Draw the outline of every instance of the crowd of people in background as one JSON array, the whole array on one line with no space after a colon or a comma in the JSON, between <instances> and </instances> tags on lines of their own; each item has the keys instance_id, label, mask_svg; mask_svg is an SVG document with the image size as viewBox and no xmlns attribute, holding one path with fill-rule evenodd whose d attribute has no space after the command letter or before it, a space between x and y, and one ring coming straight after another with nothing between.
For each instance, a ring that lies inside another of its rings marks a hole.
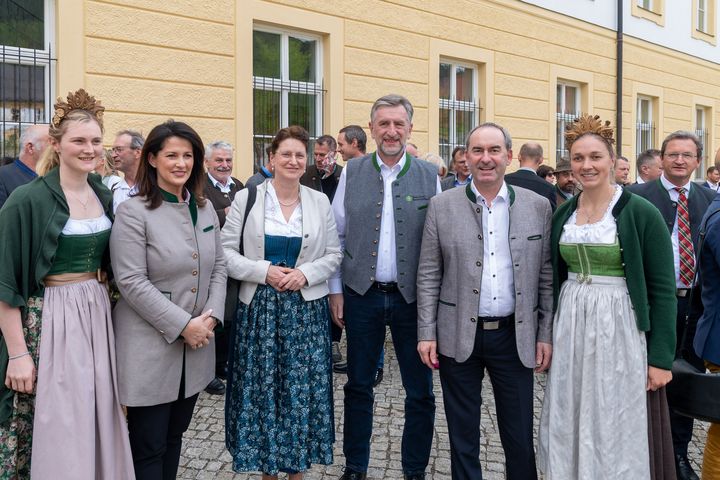
<instances>
[{"instance_id":1,"label":"crowd of people in background","mask_svg":"<svg viewBox=\"0 0 720 480\"><path fill-rule=\"evenodd\" d=\"M385 95L372 104L367 129L355 124L312 140L299 125L280 129L270 143L264 163L245 183L233 176L234 148L221 138L206 144L189 124L168 119L145 135L129 128L116 133L109 151L103 148L103 105L82 89L57 102L50 125L33 125L22 132L19 157L0 168L0 408L0 479L52 478L173 479L177 474L183 438L201 391L225 397L225 436L235 472L260 471L266 480L283 473L296 480L315 464L332 465L336 436L332 373L347 375L343 404L343 480L367 479L373 433L374 388L383 380L386 330L390 330L405 397L400 463L405 480L426 479L436 411L432 372L438 369L448 427L452 479L482 479L480 452L482 385L486 371L492 384L508 479L519 480L570 478L699 479L687 458L694 420L675 413L665 397L673 360L681 355L699 370L720 371L720 215L720 169L710 164L702 182L693 180L703 157L703 145L692 132L678 131L666 136L661 147L638 154L635 184L630 181L630 160L616 153L612 126L593 115L580 116L565 131L565 156L549 167L540 143L524 142L515 157L510 131L489 121L473 128L446 160L411 143L414 107L403 95ZM714 423L708 433L703 478L719 478L720 427ZM538 434L533 431L533 392L536 374L548 374ZM377 149L367 153L368 132Z\"/></svg>"}]
</instances>

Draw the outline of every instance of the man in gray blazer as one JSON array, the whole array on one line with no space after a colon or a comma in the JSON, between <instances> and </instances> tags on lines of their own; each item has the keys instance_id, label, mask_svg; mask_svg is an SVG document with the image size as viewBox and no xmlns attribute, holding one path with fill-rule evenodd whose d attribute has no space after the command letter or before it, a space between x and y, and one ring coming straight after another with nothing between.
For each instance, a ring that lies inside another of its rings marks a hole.
<instances>
[{"instance_id":1,"label":"man in gray blazer","mask_svg":"<svg viewBox=\"0 0 720 480\"><path fill-rule=\"evenodd\" d=\"M503 176L512 159L511 139L505 128L486 122L472 130L465 143L473 181L464 188L454 188L431 199L424 228L417 281L418 329L418 351L423 362L431 368L439 368L450 439L452 480L473 480L482 478L479 456L481 393L484 370L488 371L493 385L501 440L505 452L507 478L511 480L537 479L533 446L533 369L540 373L548 368L552 353L552 271L550 253L551 207L546 199L528 190L506 184ZM457 213L448 217L448 210Z\"/></svg>"}]
</instances>

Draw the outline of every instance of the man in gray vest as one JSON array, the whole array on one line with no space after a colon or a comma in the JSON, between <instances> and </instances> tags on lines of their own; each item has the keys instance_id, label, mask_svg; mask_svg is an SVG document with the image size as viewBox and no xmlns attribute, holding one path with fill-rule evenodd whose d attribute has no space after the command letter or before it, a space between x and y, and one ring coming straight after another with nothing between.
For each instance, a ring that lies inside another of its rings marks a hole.
<instances>
[{"instance_id":1,"label":"man in gray vest","mask_svg":"<svg viewBox=\"0 0 720 480\"><path fill-rule=\"evenodd\" d=\"M401 456L404 479L424 480L432 442L435 406L431 370L422 364L416 351L417 335L416 276L422 233L429 200L440 191L437 167L406 154L406 142L412 130L413 107L407 99L399 95L387 95L377 100L371 110L369 128L377 147L377 152L350 161L342 172L332 206L345 255L340 271L330 282L330 305L333 321L346 328L348 367L348 380L344 388L344 453L347 466L340 480L361 480L367 477L373 416L373 384L378 360L385 339L386 325L390 327L406 394Z\"/></svg>"}]
</instances>

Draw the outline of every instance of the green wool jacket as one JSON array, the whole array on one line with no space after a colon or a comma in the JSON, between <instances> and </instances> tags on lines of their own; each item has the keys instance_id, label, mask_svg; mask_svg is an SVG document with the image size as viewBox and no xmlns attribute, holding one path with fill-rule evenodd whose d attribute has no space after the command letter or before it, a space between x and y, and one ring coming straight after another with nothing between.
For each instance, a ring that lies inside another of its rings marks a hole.
<instances>
[{"instance_id":1,"label":"green wool jacket","mask_svg":"<svg viewBox=\"0 0 720 480\"><path fill-rule=\"evenodd\" d=\"M11 306L20 308L23 320L26 314L25 308L27 300L32 296L42 296L44 291L43 279L49 271L57 249L59 236L69 217L69 208L60 184L59 168L55 168L42 177L38 177L29 183L16 189L0 210L0 292L0 300ZM14 392L5 387L4 382L8 360L8 354L5 342L0 331L0 406L0 423L6 422L11 412ZM112 193L102 184L100 175L92 174L88 176L88 182L103 206L106 215L112 220ZM109 252L106 252L103 262L104 267L109 266Z\"/></svg>"},{"instance_id":2,"label":"green wool jacket","mask_svg":"<svg viewBox=\"0 0 720 480\"><path fill-rule=\"evenodd\" d=\"M646 332L648 356L648 364L663 369L670 370L675 356L677 302L672 244L664 221L658 210L647 200L624 190L613 210L628 290L639 330ZM551 239L554 280L554 304L556 309L561 285L568 277L568 267L560 255L559 246L563 227L577 207L578 195L566 201L556 212L553 218Z\"/></svg>"}]
</instances>

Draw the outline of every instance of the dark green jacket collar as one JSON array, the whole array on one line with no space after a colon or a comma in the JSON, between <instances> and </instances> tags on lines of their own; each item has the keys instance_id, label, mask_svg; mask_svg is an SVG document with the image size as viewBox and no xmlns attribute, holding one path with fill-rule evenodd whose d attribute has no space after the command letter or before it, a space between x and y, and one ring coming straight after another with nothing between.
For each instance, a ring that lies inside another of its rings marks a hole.
<instances>
[{"instance_id":1,"label":"dark green jacket collar","mask_svg":"<svg viewBox=\"0 0 720 480\"><path fill-rule=\"evenodd\" d=\"M410 168L412 160L412 156L406 152L405 155L405 163L399 173L397 178L400 178L405 175ZM372 157L372 161L373 165L378 172L381 172L380 164L378 159L377 152L373 152Z\"/></svg>"}]
</instances>

